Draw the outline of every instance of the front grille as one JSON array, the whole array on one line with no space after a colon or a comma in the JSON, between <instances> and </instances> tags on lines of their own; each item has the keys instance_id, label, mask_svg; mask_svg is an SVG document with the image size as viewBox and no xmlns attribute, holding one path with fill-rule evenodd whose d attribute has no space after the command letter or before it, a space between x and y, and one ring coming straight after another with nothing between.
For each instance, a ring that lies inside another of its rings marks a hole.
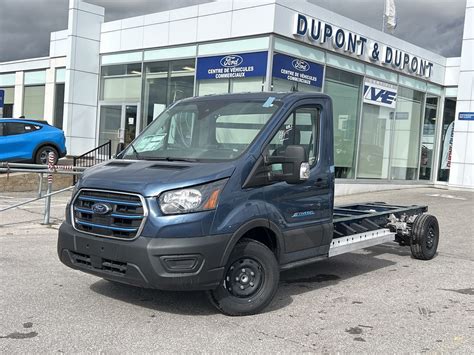
<instances>
[{"instance_id":1,"label":"front grille","mask_svg":"<svg viewBox=\"0 0 474 355\"><path fill-rule=\"evenodd\" d=\"M81 190L74 200L72 208L74 227L79 231L105 237L124 239L132 239L137 237L146 216L146 209L139 195L107 191L91 190ZM97 204L106 205L106 213L100 214L93 210L93 206Z\"/></svg>"}]
</instances>

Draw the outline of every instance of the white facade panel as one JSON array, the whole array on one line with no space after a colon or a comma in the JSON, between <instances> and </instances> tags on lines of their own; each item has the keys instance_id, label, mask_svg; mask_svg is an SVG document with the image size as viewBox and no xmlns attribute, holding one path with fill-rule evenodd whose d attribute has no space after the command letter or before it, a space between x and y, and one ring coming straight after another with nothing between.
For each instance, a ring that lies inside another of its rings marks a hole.
<instances>
[{"instance_id":1,"label":"white facade panel","mask_svg":"<svg viewBox=\"0 0 474 355\"><path fill-rule=\"evenodd\" d=\"M459 77L458 86L463 88L463 90L458 91L458 97L457 97L459 101L470 101L473 93L474 91L473 84L474 86L474 70L472 71L463 71L461 75Z\"/></svg>"},{"instance_id":2,"label":"white facade panel","mask_svg":"<svg viewBox=\"0 0 474 355\"><path fill-rule=\"evenodd\" d=\"M218 14L210 15L198 18L198 25L197 42L208 41L218 39L223 37L221 36L230 37L231 35L232 12L226 12ZM216 31L216 27L218 27L220 31Z\"/></svg>"},{"instance_id":3,"label":"white facade panel","mask_svg":"<svg viewBox=\"0 0 474 355\"><path fill-rule=\"evenodd\" d=\"M221 1L216 1L208 3L206 3L198 5L198 16L204 16L217 13L228 12L232 11L232 1L224 0L219 0Z\"/></svg>"},{"instance_id":4,"label":"white facade panel","mask_svg":"<svg viewBox=\"0 0 474 355\"><path fill-rule=\"evenodd\" d=\"M170 16L170 15L169 11L163 11L165 12L161 12L147 15L144 16L144 25L146 26L148 25L169 22Z\"/></svg>"},{"instance_id":5,"label":"white facade panel","mask_svg":"<svg viewBox=\"0 0 474 355\"><path fill-rule=\"evenodd\" d=\"M474 71L474 39L470 39L468 40L464 40L463 43L462 52L461 63L461 67L463 71ZM474 15L473 13L473 17L474 19Z\"/></svg>"},{"instance_id":6,"label":"white facade panel","mask_svg":"<svg viewBox=\"0 0 474 355\"><path fill-rule=\"evenodd\" d=\"M463 39L465 40L474 39L474 23L465 21L464 26ZM469 8L467 5L465 17L470 18L474 18L474 6Z\"/></svg>"},{"instance_id":7,"label":"white facade panel","mask_svg":"<svg viewBox=\"0 0 474 355\"><path fill-rule=\"evenodd\" d=\"M98 73L100 69L98 55L92 55L95 53L99 54L100 43L96 41L91 40L79 37L75 37L75 46L74 50L76 54L71 57L71 65L77 70L93 73ZM84 55L84 53L89 53L89 55Z\"/></svg>"},{"instance_id":8,"label":"white facade panel","mask_svg":"<svg viewBox=\"0 0 474 355\"><path fill-rule=\"evenodd\" d=\"M275 9L275 5L271 4L257 7L246 8L238 10L234 10L232 14L232 26L231 37L247 36L273 32L273 28Z\"/></svg>"},{"instance_id":9,"label":"white facade panel","mask_svg":"<svg viewBox=\"0 0 474 355\"><path fill-rule=\"evenodd\" d=\"M102 33L106 32L117 31L122 29L122 20L116 20L118 21L113 21L102 23L101 30Z\"/></svg>"},{"instance_id":10,"label":"white facade panel","mask_svg":"<svg viewBox=\"0 0 474 355\"><path fill-rule=\"evenodd\" d=\"M276 1L274 0L234 0L232 1L233 5L233 10L237 10L241 9L250 8L258 6L272 4L276 3Z\"/></svg>"},{"instance_id":11,"label":"white facade panel","mask_svg":"<svg viewBox=\"0 0 474 355\"><path fill-rule=\"evenodd\" d=\"M121 39L121 31L115 31L111 32L106 32L101 34L100 48L100 52L103 53L119 52L120 51Z\"/></svg>"},{"instance_id":12,"label":"white facade panel","mask_svg":"<svg viewBox=\"0 0 474 355\"><path fill-rule=\"evenodd\" d=\"M79 71L75 71L74 74L75 89L72 94L71 101L72 102L82 105L96 106L98 99L98 85L91 86L90 82L99 80L97 74L93 74L86 72Z\"/></svg>"},{"instance_id":13,"label":"white facade panel","mask_svg":"<svg viewBox=\"0 0 474 355\"><path fill-rule=\"evenodd\" d=\"M198 16L198 5L194 5L192 6L191 6L175 9L169 11L169 20L172 21L180 20L185 19L196 17Z\"/></svg>"},{"instance_id":14,"label":"white facade panel","mask_svg":"<svg viewBox=\"0 0 474 355\"><path fill-rule=\"evenodd\" d=\"M95 128L95 117L96 107L75 104L72 111L72 115L70 116L71 128L72 133L69 137L82 137L86 138L95 139L96 135L95 129L91 129L93 127ZM73 149L77 152L80 149Z\"/></svg>"},{"instance_id":15,"label":"white facade panel","mask_svg":"<svg viewBox=\"0 0 474 355\"><path fill-rule=\"evenodd\" d=\"M452 155L452 162L457 163L464 163L466 158L467 133L467 132L454 131L454 141L457 143L453 146Z\"/></svg>"},{"instance_id":16,"label":"white facade panel","mask_svg":"<svg viewBox=\"0 0 474 355\"><path fill-rule=\"evenodd\" d=\"M131 28L124 30L122 30L121 35L120 49L123 51L140 49L143 48L144 27L138 27L136 28Z\"/></svg>"},{"instance_id":17,"label":"white facade panel","mask_svg":"<svg viewBox=\"0 0 474 355\"><path fill-rule=\"evenodd\" d=\"M146 26L144 27L143 44L144 48L150 48L154 47L167 46L169 42L169 23L168 22Z\"/></svg>"},{"instance_id":18,"label":"white facade panel","mask_svg":"<svg viewBox=\"0 0 474 355\"><path fill-rule=\"evenodd\" d=\"M123 19L121 21L121 29L123 30L131 28L140 27L144 26L144 21L145 17L143 16L136 16L138 17L134 17Z\"/></svg>"},{"instance_id":19,"label":"white facade panel","mask_svg":"<svg viewBox=\"0 0 474 355\"><path fill-rule=\"evenodd\" d=\"M182 20L170 22L169 33L169 45L175 45L189 43L195 43L197 39L197 17L193 18Z\"/></svg>"},{"instance_id":20,"label":"white facade panel","mask_svg":"<svg viewBox=\"0 0 474 355\"><path fill-rule=\"evenodd\" d=\"M100 41L100 36L101 24L98 20L101 16L94 14L88 12L82 11L80 16L77 21L77 30L76 35L79 37L83 37L89 39L95 40L96 41Z\"/></svg>"}]
</instances>

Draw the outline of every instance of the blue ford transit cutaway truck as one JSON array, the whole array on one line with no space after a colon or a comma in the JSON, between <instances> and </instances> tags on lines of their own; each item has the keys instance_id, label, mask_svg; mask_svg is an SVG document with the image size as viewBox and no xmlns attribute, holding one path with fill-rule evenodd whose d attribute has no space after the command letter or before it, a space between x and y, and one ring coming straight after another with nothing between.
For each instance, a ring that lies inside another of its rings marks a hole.
<instances>
[{"instance_id":1,"label":"blue ford transit cutaway truck","mask_svg":"<svg viewBox=\"0 0 474 355\"><path fill-rule=\"evenodd\" d=\"M87 170L76 185L71 202L67 206L66 219L59 229L58 252L60 260L69 267L96 275L108 280L143 287L167 290L206 290L213 305L227 315L245 315L257 313L269 304L277 291L280 271L351 251L390 241L410 246L414 258L428 260L435 256L439 238L438 219L427 213L427 206L396 206L378 202L334 207L334 178L332 105L330 97L315 93L272 93L205 96L181 100L165 111L113 160L101 164Z\"/></svg>"}]
</instances>

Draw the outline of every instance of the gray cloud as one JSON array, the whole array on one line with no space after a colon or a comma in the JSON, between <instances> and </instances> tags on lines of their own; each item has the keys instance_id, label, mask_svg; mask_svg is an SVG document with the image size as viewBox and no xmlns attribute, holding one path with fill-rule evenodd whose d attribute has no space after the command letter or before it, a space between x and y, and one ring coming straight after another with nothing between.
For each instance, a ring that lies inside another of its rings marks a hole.
<instances>
[{"instance_id":1,"label":"gray cloud","mask_svg":"<svg viewBox=\"0 0 474 355\"><path fill-rule=\"evenodd\" d=\"M50 32L67 29L68 0L1 0L0 38L0 62L48 55ZM398 15L398 26L394 34L395 36L448 57L455 56L460 56L464 18L465 0L396 0ZM213 1L211 0L89 0L89 2L106 8L106 21L129 17ZM384 0L309 0L310 2L346 16L377 29L381 29L381 22Z\"/></svg>"}]
</instances>

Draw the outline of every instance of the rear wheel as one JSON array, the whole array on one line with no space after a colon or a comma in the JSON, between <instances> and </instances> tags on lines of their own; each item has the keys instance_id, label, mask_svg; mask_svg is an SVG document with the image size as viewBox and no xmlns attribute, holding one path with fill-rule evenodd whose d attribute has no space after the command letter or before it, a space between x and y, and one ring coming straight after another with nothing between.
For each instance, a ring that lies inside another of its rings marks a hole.
<instances>
[{"instance_id":1,"label":"rear wheel","mask_svg":"<svg viewBox=\"0 0 474 355\"><path fill-rule=\"evenodd\" d=\"M47 165L48 163L48 156L51 151L55 154L55 160L54 164L56 164L58 160L59 156L58 157L58 152L54 147L50 146L42 146L44 147L40 147L35 156L35 163L38 164Z\"/></svg>"},{"instance_id":2,"label":"rear wheel","mask_svg":"<svg viewBox=\"0 0 474 355\"><path fill-rule=\"evenodd\" d=\"M412 256L417 259L424 260L431 260L436 254L439 241L439 226L436 217L428 214L424 214L418 216L415 220L412 227L411 248Z\"/></svg>"},{"instance_id":3,"label":"rear wheel","mask_svg":"<svg viewBox=\"0 0 474 355\"><path fill-rule=\"evenodd\" d=\"M223 313L232 316L241 316L255 314L263 310L272 300L277 290L279 281L279 269L277 261L272 251L262 243L252 240L244 239L236 245L229 259L223 281L217 289L208 292L211 303Z\"/></svg>"}]
</instances>

